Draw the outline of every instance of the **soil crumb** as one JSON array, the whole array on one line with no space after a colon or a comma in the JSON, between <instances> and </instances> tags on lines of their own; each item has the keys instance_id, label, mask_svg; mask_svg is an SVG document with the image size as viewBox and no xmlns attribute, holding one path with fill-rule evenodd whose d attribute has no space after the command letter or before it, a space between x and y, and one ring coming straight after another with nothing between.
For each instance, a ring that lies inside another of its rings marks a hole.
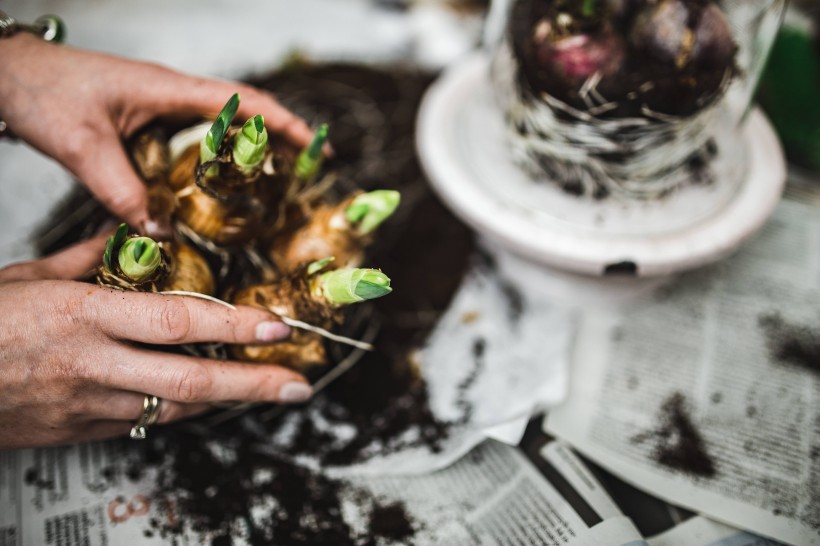
<instances>
[{"instance_id":1,"label":"soil crumb","mask_svg":"<svg viewBox=\"0 0 820 546\"><path fill-rule=\"evenodd\" d=\"M374 507L370 515L369 531L371 536L378 537L382 537L391 540L391 544L400 543L404 543L415 534L413 521L407 513L404 505L399 502Z\"/></svg>"},{"instance_id":2,"label":"soil crumb","mask_svg":"<svg viewBox=\"0 0 820 546\"><path fill-rule=\"evenodd\" d=\"M776 362L797 366L815 372L820 372L820 327L811 327L804 325L788 323L779 313L762 314L758 319L758 323L761 329L765 332L770 356Z\"/></svg>"},{"instance_id":3,"label":"soil crumb","mask_svg":"<svg viewBox=\"0 0 820 546\"><path fill-rule=\"evenodd\" d=\"M699 477L713 477L716 473L716 467L712 458L707 451L704 440L692 420L685 396L679 392L673 394L664 401L660 409L657 428L652 431L637 436L633 441L640 442L652 438L656 443L652 455L653 459L665 467Z\"/></svg>"}]
</instances>

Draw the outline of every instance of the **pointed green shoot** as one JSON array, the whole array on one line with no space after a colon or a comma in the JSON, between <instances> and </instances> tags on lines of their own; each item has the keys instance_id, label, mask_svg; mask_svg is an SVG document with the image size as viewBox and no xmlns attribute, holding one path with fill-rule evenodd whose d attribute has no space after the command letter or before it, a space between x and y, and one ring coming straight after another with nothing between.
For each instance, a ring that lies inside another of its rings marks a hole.
<instances>
[{"instance_id":1,"label":"pointed green shoot","mask_svg":"<svg viewBox=\"0 0 820 546\"><path fill-rule=\"evenodd\" d=\"M336 306L347 305L381 297L388 294L392 291L389 278L379 270L355 268L344 268L323 273L317 277L321 287L321 294L329 304Z\"/></svg>"},{"instance_id":2,"label":"pointed green shoot","mask_svg":"<svg viewBox=\"0 0 820 546\"><path fill-rule=\"evenodd\" d=\"M318 172L321 166L323 159L322 149L327 141L328 129L328 124L322 124L316 131L310 144L301 152L297 158L295 166L295 174L298 179L304 181L312 180Z\"/></svg>"},{"instance_id":3,"label":"pointed green shoot","mask_svg":"<svg viewBox=\"0 0 820 546\"><path fill-rule=\"evenodd\" d=\"M108 238L103 256L103 263L105 270L109 273L113 274L114 272L111 261L115 252L118 251L125 241L128 234L128 227L126 223L121 223L115 233L115 234Z\"/></svg>"},{"instance_id":4,"label":"pointed green shoot","mask_svg":"<svg viewBox=\"0 0 820 546\"><path fill-rule=\"evenodd\" d=\"M235 93L227 102L220 112L206 135L200 143L200 161L204 163L215 159L224 138L236 114L239 104L240 98L238 93ZM208 176L213 176L217 170L215 167L208 170Z\"/></svg>"},{"instance_id":5,"label":"pointed green shoot","mask_svg":"<svg viewBox=\"0 0 820 546\"><path fill-rule=\"evenodd\" d=\"M155 274L161 263L162 258L159 246L156 242L147 237L135 237L126 241L121 248L118 255L118 261L122 274L130 280L137 283L144 282L151 279Z\"/></svg>"},{"instance_id":6,"label":"pointed green shoot","mask_svg":"<svg viewBox=\"0 0 820 546\"><path fill-rule=\"evenodd\" d=\"M400 192L391 190L376 190L357 196L345 210L346 219L352 224L357 226L360 234L369 234L394 213L400 202Z\"/></svg>"},{"instance_id":7,"label":"pointed green shoot","mask_svg":"<svg viewBox=\"0 0 820 546\"><path fill-rule=\"evenodd\" d=\"M584 17L591 17L595 15L597 6L598 0L583 0L581 12Z\"/></svg>"},{"instance_id":8,"label":"pointed green shoot","mask_svg":"<svg viewBox=\"0 0 820 546\"><path fill-rule=\"evenodd\" d=\"M359 297L365 300L375 299L386 295L393 291L390 285L390 279L379 270L368 269L365 272L361 279L357 284L355 288L355 294Z\"/></svg>"},{"instance_id":9,"label":"pointed green shoot","mask_svg":"<svg viewBox=\"0 0 820 546\"><path fill-rule=\"evenodd\" d=\"M241 130L237 132L234 138L233 151L233 161L242 172L246 174L250 174L259 168L264 158L268 140L268 135L264 123L264 119L262 115L257 115L245 122Z\"/></svg>"},{"instance_id":10,"label":"pointed green shoot","mask_svg":"<svg viewBox=\"0 0 820 546\"><path fill-rule=\"evenodd\" d=\"M320 260L315 261L309 264L306 270L306 275L311 276L317 273L323 269L329 264L335 260L335 256L331 256Z\"/></svg>"}]
</instances>

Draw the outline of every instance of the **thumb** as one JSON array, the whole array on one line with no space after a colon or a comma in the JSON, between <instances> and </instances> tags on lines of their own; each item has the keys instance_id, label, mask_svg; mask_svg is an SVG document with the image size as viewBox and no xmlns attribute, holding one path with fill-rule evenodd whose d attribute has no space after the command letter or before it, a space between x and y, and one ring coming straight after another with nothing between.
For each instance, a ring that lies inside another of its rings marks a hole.
<instances>
[{"instance_id":1,"label":"thumb","mask_svg":"<svg viewBox=\"0 0 820 546\"><path fill-rule=\"evenodd\" d=\"M77 244L50 256L37 260L12 265L0 270L0 282L16 280L71 280L85 277L102 262L102 255L106 245L107 235L101 235Z\"/></svg>"},{"instance_id":2,"label":"thumb","mask_svg":"<svg viewBox=\"0 0 820 546\"><path fill-rule=\"evenodd\" d=\"M148 210L148 200L147 189L133 168L117 135L112 133L100 136L98 144L76 164L70 166L74 173L100 201L113 213L128 223L138 231L149 236L156 236L170 231L170 218L150 218Z\"/></svg>"}]
</instances>

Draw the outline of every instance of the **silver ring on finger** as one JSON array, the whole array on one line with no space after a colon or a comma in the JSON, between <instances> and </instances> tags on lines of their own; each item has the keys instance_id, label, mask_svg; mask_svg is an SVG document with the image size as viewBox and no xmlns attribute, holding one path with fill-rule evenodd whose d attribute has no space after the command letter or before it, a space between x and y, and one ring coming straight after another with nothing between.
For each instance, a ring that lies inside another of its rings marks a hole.
<instances>
[{"instance_id":1,"label":"silver ring on finger","mask_svg":"<svg viewBox=\"0 0 820 546\"><path fill-rule=\"evenodd\" d=\"M159 418L161 399L156 396L150 395L145 395L143 403L143 410L140 416L131 429L130 434L130 438L136 440L142 440L146 438L148 427L156 423Z\"/></svg>"}]
</instances>

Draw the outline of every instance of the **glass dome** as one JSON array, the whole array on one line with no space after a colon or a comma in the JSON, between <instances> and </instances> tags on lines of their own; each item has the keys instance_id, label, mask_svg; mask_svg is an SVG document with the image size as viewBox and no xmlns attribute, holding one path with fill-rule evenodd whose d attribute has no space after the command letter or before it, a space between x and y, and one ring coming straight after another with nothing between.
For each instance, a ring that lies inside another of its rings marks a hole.
<instances>
[{"instance_id":1,"label":"glass dome","mask_svg":"<svg viewBox=\"0 0 820 546\"><path fill-rule=\"evenodd\" d=\"M713 214L729 201L746 174L745 146L738 135L749 109L766 57L778 29L786 0L495 0L492 12L501 15L503 29L494 46L491 75L495 96L504 114L508 144L516 163L528 173L534 184L553 184L578 200L644 202L668 199L688 187L710 188L699 218Z\"/></svg>"}]
</instances>

